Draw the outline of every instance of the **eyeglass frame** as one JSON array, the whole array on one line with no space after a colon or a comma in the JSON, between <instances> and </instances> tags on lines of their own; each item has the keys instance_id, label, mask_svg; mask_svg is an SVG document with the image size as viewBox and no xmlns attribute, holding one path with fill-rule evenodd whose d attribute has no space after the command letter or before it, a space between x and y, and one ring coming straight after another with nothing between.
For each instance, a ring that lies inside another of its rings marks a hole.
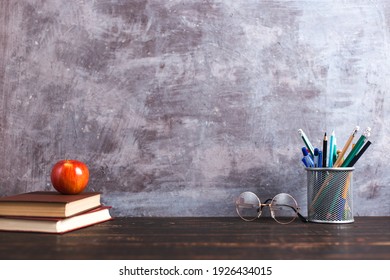
<instances>
[{"instance_id":1,"label":"eyeglass frame","mask_svg":"<svg viewBox=\"0 0 390 280\"><path fill-rule=\"evenodd\" d=\"M260 217L262 213L262 209L267 206L270 207L271 216L277 223L282 224L289 224L294 221L297 217L303 222L308 222L308 219L303 216L299 211L300 209L297 202L294 197L289 194L285 193L280 193L276 195L272 198L267 199L264 203L261 203L261 201L259 197L254 193L250 191L245 191L240 194L237 198L235 203L236 205L236 211L238 215L242 220L250 222L260 218ZM292 220L287 223L283 223L277 220L272 209L272 202L278 195L287 195L292 198L295 203L298 207L294 207L290 205L286 204L279 204L279 206L286 206L292 209L296 214L296 216ZM257 210L258 214L257 216L252 219L247 219L243 217L239 214L238 207L237 199L242 195L245 193L250 193L256 197L259 203L259 206ZM267 202L271 201L270 203Z\"/></svg>"}]
</instances>

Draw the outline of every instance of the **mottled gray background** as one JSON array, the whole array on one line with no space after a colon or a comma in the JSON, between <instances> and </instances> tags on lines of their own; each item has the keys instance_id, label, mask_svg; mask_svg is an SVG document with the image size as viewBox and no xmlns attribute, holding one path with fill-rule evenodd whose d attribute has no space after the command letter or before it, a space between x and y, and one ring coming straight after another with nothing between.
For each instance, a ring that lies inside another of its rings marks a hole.
<instances>
[{"instance_id":1,"label":"mottled gray background","mask_svg":"<svg viewBox=\"0 0 390 280\"><path fill-rule=\"evenodd\" d=\"M64 158L72 158L87 162L91 173L88 190L103 191L103 201L113 206L113 215L121 216L235 216L234 197L244 190L253 190L265 199L281 192L288 192L296 198L306 213L306 175L301 160L302 141L296 130L303 129L315 145L319 145L325 131L335 130L338 143L342 147L355 125L372 128L371 140L373 144L358 164L354 173L354 197L355 215L390 215L388 163L389 159L390 3L386 0L347 1L280 1L238 0L184 1L104 0L88 1L0 0L0 196L35 190L51 190L50 171L55 162Z\"/></svg>"}]
</instances>

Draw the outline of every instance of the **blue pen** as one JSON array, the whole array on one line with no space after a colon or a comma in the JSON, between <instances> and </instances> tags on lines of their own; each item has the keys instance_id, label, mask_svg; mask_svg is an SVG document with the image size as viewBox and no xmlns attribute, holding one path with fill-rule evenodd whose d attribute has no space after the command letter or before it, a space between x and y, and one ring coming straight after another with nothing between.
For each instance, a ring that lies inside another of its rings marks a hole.
<instances>
[{"instance_id":1,"label":"blue pen","mask_svg":"<svg viewBox=\"0 0 390 280\"><path fill-rule=\"evenodd\" d=\"M323 155L322 151L319 151L318 163L318 167L320 167L321 169L323 162Z\"/></svg>"},{"instance_id":2,"label":"blue pen","mask_svg":"<svg viewBox=\"0 0 390 280\"><path fill-rule=\"evenodd\" d=\"M306 147L302 147L302 152L304 156L302 160L308 168L309 167L314 167L314 164L313 160L309 154Z\"/></svg>"},{"instance_id":3,"label":"blue pen","mask_svg":"<svg viewBox=\"0 0 390 280\"><path fill-rule=\"evenodd\" d=\"M314 167L319 167L319 150L320 149L316 148L314 150Z\"/></svg>"}]
</instances>

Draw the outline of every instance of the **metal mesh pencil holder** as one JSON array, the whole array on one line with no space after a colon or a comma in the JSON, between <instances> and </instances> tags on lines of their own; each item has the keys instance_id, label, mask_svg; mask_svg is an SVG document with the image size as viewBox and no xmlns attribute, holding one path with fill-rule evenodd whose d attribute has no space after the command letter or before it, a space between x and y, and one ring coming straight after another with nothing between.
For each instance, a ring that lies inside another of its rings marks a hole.
<instances>
[{"instance_id":1,"label":"metal mesh pencil holder","mask_svg":"<svg viewBox=\"0 0 390 280\"><path fill-rule=\"evenodd\" d=\"M307 172L308 217L309 222L328 223L350 223L354 222L353 212L352 177L354 167L345 168L306 168Z\"/></svg>"}]
</instances>

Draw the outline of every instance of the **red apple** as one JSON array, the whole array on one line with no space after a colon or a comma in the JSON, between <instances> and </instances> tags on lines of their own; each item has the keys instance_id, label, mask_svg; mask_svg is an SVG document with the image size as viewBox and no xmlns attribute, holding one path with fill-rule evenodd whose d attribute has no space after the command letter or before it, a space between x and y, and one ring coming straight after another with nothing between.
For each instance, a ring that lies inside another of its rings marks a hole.
<instances>
[{"instance_id":1,"label":"red apple","mask_svg":"<svg viewBox=\"0 0 390 280\"><path fill-rule=\"evenodd\" d=\"M88 183L89 177L89 172L88 168L85 163L75 160L61 160L54 165L51 172L51 181L54 188L59 192L63 194L77 194L82 192L86 187Z\"/></svg>"}]
</instances>

